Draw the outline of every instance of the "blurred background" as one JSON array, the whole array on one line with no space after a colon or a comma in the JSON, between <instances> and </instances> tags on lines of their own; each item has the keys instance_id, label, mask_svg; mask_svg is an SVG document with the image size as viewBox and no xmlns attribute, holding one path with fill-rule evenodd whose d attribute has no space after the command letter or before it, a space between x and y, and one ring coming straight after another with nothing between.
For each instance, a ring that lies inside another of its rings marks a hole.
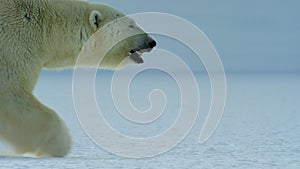
<instances>
[{"instance_id":1,"label":"blurred background","mask_svg":"<svg viewBox=\"0 0 300 169\"><path fill-rule=\"evenodd\" d=\"M222 2L215 0L208 1L198 0L182 1L184 0L169 1L164 1L154 0L150 1L130 0L126 1L112 0L103 0L100 2L109 4L129 14L144 12L156 12L169 13L183 18L191 22L203 31L210 39L219 53L224 65L226 72L298 72L300 69L300 24L299 19L300 2L296 0L289 0L285 1L275 0L256 0L250 1L230 0ZM167 48L161 42L159 47ZM199 69L196 63L192 68ZM180 53L179 50L174 53ZM202 67L200 70L203 71Z\"/></svg>"}]
</instances>

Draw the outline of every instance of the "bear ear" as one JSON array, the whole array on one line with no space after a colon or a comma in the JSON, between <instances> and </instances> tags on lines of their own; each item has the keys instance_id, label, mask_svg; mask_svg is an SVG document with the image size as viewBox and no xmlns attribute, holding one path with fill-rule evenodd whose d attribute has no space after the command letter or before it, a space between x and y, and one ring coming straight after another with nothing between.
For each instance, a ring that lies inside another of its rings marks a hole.
<instances>
[{"instance_id":1,"label":"bear ear","mask_svg":"<svg viewBox=\"0 0 300 169\"><path fill-rule=\"evenodd\" d=\"M100 24L103 19L103 18L102 14L98 11L97 10L93 10L90 14L89 18L89 22L91 26L94 30L95 31L96 31L100 28Z\"/></svg>"}]
</instances>

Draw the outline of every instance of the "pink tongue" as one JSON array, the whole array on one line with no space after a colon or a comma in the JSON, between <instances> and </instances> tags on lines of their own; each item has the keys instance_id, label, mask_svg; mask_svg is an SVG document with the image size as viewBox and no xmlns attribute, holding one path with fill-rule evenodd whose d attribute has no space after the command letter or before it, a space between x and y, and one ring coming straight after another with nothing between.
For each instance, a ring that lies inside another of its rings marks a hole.
<instances>
[{"instance_id":1,"label":"pink tongue","mask_svg":"<svg viewBox=\"0 0 300 169\"><path fill-rule=\"evenodd\" d=\"M141 63L145 63L144 62L140 55L137 51L131 51L130 54L130 58L134 61L139 64Z\"/></svg>"}]
</instances>

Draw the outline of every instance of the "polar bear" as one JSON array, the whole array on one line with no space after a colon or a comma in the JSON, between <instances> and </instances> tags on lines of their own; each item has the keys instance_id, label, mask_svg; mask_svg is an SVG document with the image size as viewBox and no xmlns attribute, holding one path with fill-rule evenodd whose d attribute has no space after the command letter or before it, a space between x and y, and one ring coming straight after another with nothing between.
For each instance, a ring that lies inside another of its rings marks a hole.
<instances>
[{"instance_id":1,"label":"polar bear","mask_svg":"<svg viewBox=\"0 0 300 169\"><path fill-rule=\"evenodd\" d=\"M84 45L93 34L105 26L107 29L99 43L105 44L109 41L114 41L118 35L130 32L137 32L140 34L128 38L117 43L106 55L99 67L104 67L113 68L119 65L122 61L130 56L133 61L137 63L142 63L142 58L135 52L155 48L156 42L137 25L132 19L128 18L121 24L122 30L117 26L109 26L109 23L118 21L124 14L113 8L107 5L76 0L0 0L0 140L7 142L13 146L17 156L29 153L37 157L63 157L69 153L71 146L71 138L68 130L64 122L56 112L42 104L32 93L38 78L43 68L50 68L50 69L74 67L77 58ZM92 59L81 65L86 66L98 66L93 64Z\"/></svg>"}]
</instances>

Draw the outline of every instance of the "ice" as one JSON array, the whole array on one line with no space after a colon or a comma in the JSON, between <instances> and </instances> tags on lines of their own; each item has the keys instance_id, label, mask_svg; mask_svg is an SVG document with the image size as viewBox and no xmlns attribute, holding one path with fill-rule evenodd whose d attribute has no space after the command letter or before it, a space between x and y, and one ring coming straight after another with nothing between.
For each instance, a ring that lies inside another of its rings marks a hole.
<instances>
[{"instance_id":1,"label":"ice","mask_svg":"<svg viewBox=\"0 0 300 169\"><path fill-rule=\"evenodd\" d=\"M186 139L170 151L156 157L144 159L129 159L113 155L105 151L92 142L81 128L75 112L72 97L72 71L43 72L35 89L35 94L41 102L57 111L67 123L73 138L73 147L71 152L66 158L50 158L42 159L1 157L1 154L9 153L10 149L5 144L0 142L0 168L18 169L27 168L37 169L52 168L103 168L112 169L127 168L144 169L168 168L233 169L298 169L300 165L300 106L299 98L300 74L294 73L299 71L299 16L299 1L241 1L236 0L229 2L209 1L180 1L176 2L146 1L136 9L132 4L140 4L139 0L123 1L102 0L101 2L110 4L128 14L138 12L150 11L167 12L187 19L200 28L212 41L220 54L226 71L242 73L227 74L228 90L226 108L221 122L215 134L204 144L198 144L200 132L209 107L210 99L210 85L206 74L196 74L201 95L200 114L193 129ZM99 71L96 83L96 95L105 117L112 126L121 132L136 137L152 136L168 128L176 117L179 104L178 98L180 95L176 86L171 79L161 74L145 74L142 79L134 81L131 92L131 99L134 105L141 110L145 110L149 107L148 96L150 89L159 87L166 91L168 98L167 110L164 116L150 126L141 126L128 122L121 117L113 106L109 88L110 84L111 72ZM158 42L160 48L172 51L186 60L192 69L197 71L205 69L189 49L185 49L183 44L171 44L172 39L165 40L161 38ZM291 72L289 73L263 73L265 72ZM246 72L258 72L252 74Z\"/></svg>"},{"instance_id":2,"label":"ice","mask_svg":"<svg viewBox=\"0 0 300 169\"><path fill-rule=\"evenodd\" d=\"M159 156L145 159L132 159L124 158L110 154L93 143L82 130L76 117L72 101L72 72L44 72L41 77L36 88L35 93L40 100L57 111L63 117L71 131L74 143L72 151L66 158L48 158L44 159L22 158L0 158L0 168L73 168L189 168L239 168L243 169L260 168L282 168L297 169L300 164L300 117L299 98L300 75L296 74L228 74L228 97L224 116L216 132L209 141L204 144L199 144L198 139L205 116L209 101L209 84L205 74L196 74L200 86L202 102L201 113L192 131L184 141L171 150ZM144 136L146 132L150 135L160 132L160 128L167 128L170 124L169 118L163 118L161 123L153 124L154 128L141 126L141 131L135 125L131 126L117 118L117 122L112 118L107 120L112 122L117 129L123 129L122 132L136 136ZM166 87L166 83L160 79L169 79L164 75L145 75L149 83L138 80L134 81L133 89L152 88L158 86ZM105 104L101 100L109 97L107 92L100 90L110 83L111 73L99 72L96 82L101 88L97 88L97 96L100 106ZM177 88L169 83L171 90L167 91L169 106L168 115L172 120L176 114L172 114L177 103L176 98ZM141 108L148 104L144 94L133 94L131 96L134 104ZM102 111L110 113L113 117L117 117L117 111L107 102L108 106L102 106ZM107 84L99 84L102 81L107 81ZM141 135L136 133L144 131Z\"/></svg>"}]
</instances>

